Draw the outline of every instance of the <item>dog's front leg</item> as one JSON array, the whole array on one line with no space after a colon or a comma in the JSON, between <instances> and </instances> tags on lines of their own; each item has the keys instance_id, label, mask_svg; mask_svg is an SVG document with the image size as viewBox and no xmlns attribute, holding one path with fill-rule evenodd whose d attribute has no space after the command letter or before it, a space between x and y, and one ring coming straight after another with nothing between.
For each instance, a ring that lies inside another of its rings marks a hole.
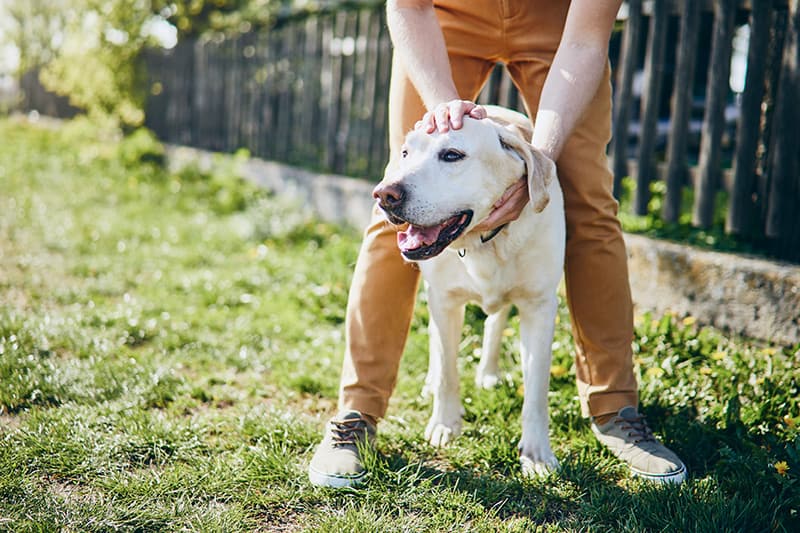
<instances>
[{"instance_id":1,"label":"dog's front leg","mask_svg":"<svg viewBox=\"0 0 800 533\"><path fill-rule=\"evenodd\" d=\"M557 300L554 294L551 298L545 298L520 306L520 343L524 385L524 397L522 415L522 437L519 445L522 468L525 475L532 476L545 475L558 468L558 462L550 447L549 432L548 395L552 345L557 307Z\"/></svg>"},{"instance_id":2,"label":"dog's front leg","mask_svg":"<svg viewBox=\"0 0 800 533\"><path fill-rule=\"evenodd\" d=\"M445 295L429 290L428 301L430 318L429 325L430 347L430 363L432 371L429 375L429 384L433 397L433 412L425 431L425 438L434 446L444 446L460 433L462 424L462 411L457 364L458 347L463 324L465 307L463 303L453 301Z\"/></svg>"}]
</instances>

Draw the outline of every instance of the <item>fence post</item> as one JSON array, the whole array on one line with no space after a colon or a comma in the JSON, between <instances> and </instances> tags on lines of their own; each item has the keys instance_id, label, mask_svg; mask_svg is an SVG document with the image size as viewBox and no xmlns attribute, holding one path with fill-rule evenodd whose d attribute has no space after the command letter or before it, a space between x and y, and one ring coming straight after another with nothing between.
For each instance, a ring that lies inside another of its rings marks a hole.
<instances>
[{"instance_id":1,"label":"fence post","mask_svg":"<svg viewBox=\"0 0 800 533\"><path fill-rule=\"evenodd\" d=\"M634 200L634 210L637 215L646 215L648 211L648 204L650 196L649 186L651 181L656 178L657 171L655 157L655 145L657 133L659 111L663 81L666 37L668 26L668 0L655 0L648 38L647 53L644 75L644 86L642 98L641 131L639 147L637 183Z\"/></svg>"},{"instance_id":2,"label":"fence post","mask_svg":"<svg viewBox=\"0 0 800 533\"><path fill-rule=\"evenodd\" d=\"M662 218L668 222L676 222L680 215L682 188L686 180L687 168L687 141L688 127L692 105L695 67L696 61L700 12L697 0L682 0L681 5L682 14L681 18L677 64L673 87L671 116L672 122L668 138L666 185L666 193L663 209Z\"/></svg>"},{"instance_id":3,"label":"fence post","mask_svg":"<svg viewBox=\"0 0 800 533\"><path fill-rule=\"evenodd\" d=\"M796 211L800 194L800 134L797 129L800 122L800 18L799 0L789 0L789 13L776 111L773 160L766 230L766 235L771 238L779 238L779 246L783 247L789 259L797 260L800 255L800 228Z\"/></svg>"},{"instance_id":4,"label":"fence post","mask_svg":"<svg viewBox=\"0 0 800 533\"><path fill-rule=\"evenodd\" d=\"M765 77L769 39L769 29L772 9L770 3L762 1L753 3L750 20L750 37L745 85L741 100L741 115L737 129L736 148L733 165L733 180L728 212L726 220L726 233L739 234L751 231L756 224L757 218L753 196L756 184L756 154L760 132L761 106L764 97Z\"/></svg>"},{"instance_id":5,"label":"fence post","mask_svg":"<svg viewBox=\"0 0 800 533\"><path fill-rule=\"evenodd\" d=\"M725 124L725 106L729 88L730 63L734 22L737 5L736 0L714 0L714 31L712 43L711 63L706 93L706 107L702 130L698 178L695 184L695 194L693 210L693 224L698 227L707 228L713 224L715 198L720 178L721 140Z\"/></svg>"},{"instance_id":6,"label":"fence post","mask_svg":"<svg viewBox=\"0 0 800 533\"><path fill-rule=\"evenodd\" d=\"M621 180L628 175L627 147L630 118L630 102L632 98L632 88L633 78L636 71L642 20L641 0L629 0L628 5L628 18L625 25L623 40L621 48L621 57L619 72L617 76L616 93L614 101L614 119L611 151L613 163L614 184L613 188L614 196L619 199L621 194Z\"/></svg>"},{"instance_id":7,"label":"fence post","mask_svg":"<svg viewBox=\"0 0 800 533\"><path fill-rule=\"evenodd\" d=\"M375 131L380 131L381 135L371 134L368 151L370 160L369 173L373 176L379 176L383 175L383 169L389 155L388 144L388 130L387 117L390 71L392 63L392 51L384 11L380 9L378 39L376 45L376 53L379 58L374 72L376 86L374 90L371 122Z\"/></svg>"}]
</instances>

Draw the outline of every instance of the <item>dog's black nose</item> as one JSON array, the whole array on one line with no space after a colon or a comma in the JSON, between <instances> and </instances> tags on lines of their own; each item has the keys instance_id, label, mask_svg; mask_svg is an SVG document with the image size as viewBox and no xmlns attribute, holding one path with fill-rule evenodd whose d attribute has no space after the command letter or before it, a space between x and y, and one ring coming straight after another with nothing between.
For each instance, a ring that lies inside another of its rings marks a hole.
<instances>
[{"instance_id":1,"label":"dog's black nose","mask_svg":"<svg viewBox=\"0 0 800 533\"><path fill-rule=\"evenodd\" d=\"M373 197L378 200L380 207L385 210L391 210L397 208L404 201L406 194L404 187L399 184L379 185L373 190Z\"/></svg>"}]
</instances>

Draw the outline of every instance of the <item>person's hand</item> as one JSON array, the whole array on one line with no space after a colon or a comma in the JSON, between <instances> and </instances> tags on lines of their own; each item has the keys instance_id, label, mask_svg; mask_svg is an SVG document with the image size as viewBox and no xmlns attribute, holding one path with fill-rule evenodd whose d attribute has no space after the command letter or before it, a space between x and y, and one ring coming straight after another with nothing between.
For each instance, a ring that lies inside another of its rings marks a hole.
<instances>
[{"instance_id":1,"label":"person's hand","mask_svg":"<svg viewBox=\"0 0 800 533\"><path fill-rule=\"evenodd\" d=\"M523 209L529 200L529 194L526 178L521 178L509 187L508 187L499 200L495 202L493 210L488 217L476 225L475 229L481 232L490 231L515 220L519 217Z\"/></svg>"},{"instance_id":2,"label":"person's hand","mask_svg":"<svg viewBox=\"0 0 800 533\"><path fill-rule=\"evenodd\" d=\"M416 123L415 129L422 129L427 133L432 133L437 130L442 133L446 132L450 129L460 129L463 124L463 117L466 115L472 118L479 119L487 118L487 113L485 108L470 101L456 99L448 102L444 102L438 105L431 111L426 112L422 119Z\"/></svg>"}]
</instances>

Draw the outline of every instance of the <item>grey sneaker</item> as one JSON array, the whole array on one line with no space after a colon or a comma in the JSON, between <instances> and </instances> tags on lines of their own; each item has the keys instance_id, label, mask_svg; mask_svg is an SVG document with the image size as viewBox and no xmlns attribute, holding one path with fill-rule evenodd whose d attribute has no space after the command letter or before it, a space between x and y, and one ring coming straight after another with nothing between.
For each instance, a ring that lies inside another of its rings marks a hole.
<instances>
[{"instance_id":1,"label":"grey sneaker","mask_svg":"<svg viewBox=\"0 0 800 533\"><path fill-rule=\"evenodd\" d=\"M366 446L372 446L376 432L376 426L358 411L343 411L328 422L323 440L317 448L309 466L309 479L311 483L318 486L338 488L354 486L362 483L366 473L361 460L360 449Z\"/></svg>"},{"instance_id":2,"label":"grey sneaker","mask_svg":"<svg viewBox=\"0 0 800 533\"><path fill-rule=\"evenodd\" d=\"M629 406L620 410L614 418L599 426L593 419L591 426L599 441L609 448L615 456L629 465L632 475L660 483L682 483L686 477L686 469L683 463L675 454L656 439L645 421L643 416L639 415L635 407Z\"/></svg>"}]
</instances>

